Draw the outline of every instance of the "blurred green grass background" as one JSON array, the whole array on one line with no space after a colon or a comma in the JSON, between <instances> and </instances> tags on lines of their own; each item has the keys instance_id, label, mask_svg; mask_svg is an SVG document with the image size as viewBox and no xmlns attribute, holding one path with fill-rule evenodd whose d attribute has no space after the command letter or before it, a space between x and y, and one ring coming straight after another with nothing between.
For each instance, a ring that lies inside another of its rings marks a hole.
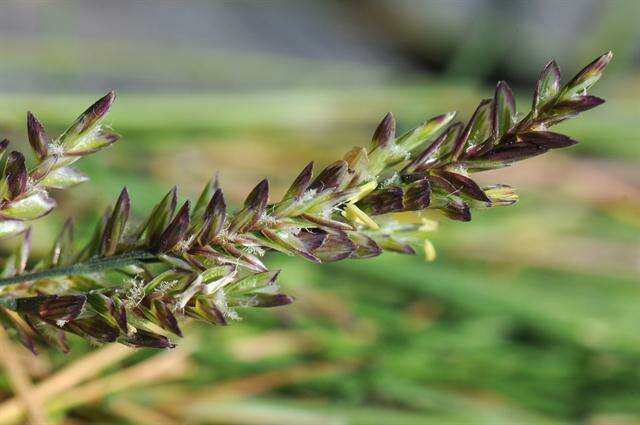
<instances>
[{"instance_id":1,"label":"blurred green grass background","mask_svg":"<svg viewBox=\"0 0 640 425\"><path fill-rule=\"evenodd\" d=\"M522 200L513 207L477 212L472 223L443 222L433 238L439 253L436 262L390 254L366 262L352 261L320 266L274 255L266 259L271 266L283 269L282 283L298 302L283 309L244 313L244 320L224 329L193 325L182 344L188 348L189 366L183 373L137 388L133 384L88 401L50 407L59 423L156 423L149 412L189 423L272 424L578 423L621 424L640 422L640 240L640 142L638 138L640 79L629 54L623 66L614 67L593 92L609 102L559 129L582 142L568 152L555 152L509 169L479 175L480 181L512 184L518 188ZM379 118L392 109L402 130L446 110L458 110L466 119L481 98L490 96L493 88L483 80L460 79L459 70L426 76L414 71L379 82L377 66L366 75L374 79L352 84L365 66L291 60L274 68L278 60L235 53L250 70L237 75L236 84L244 78L256 78L256 67L266 66L269 73L290 72L295 76L316 71L316 78L287 86L218 90L122 91L108 121L124 138L112 148L80 163L92 181L59 195L60 209L35 226L34 250L42 254L66 217L76 217L81 237L125 184L132 195L134 213L141 217L175 183L183 197L194 197L207 179L219 171L224 192L237 205L257 180L269 176L276 197L311 158L324 166L355 145L366 144ZM36 113L52 134L56 134L100 93L96 89L47 93L8 89L0 95L0 133L27 152L23 113L28 109ZM30 37L15 37L21 42L3 50L9 64L0 69L10 76L20 67L58 81L73 81L79 67L39 69L44 60L39 54L30 58L19 47L35 43ZM82 359L92 348L75 338L70 355L45 352L42 378ZM608 46L604 34L589 42L600 50L582 45L577 59L562 68L567 78L605 48L616 48L621 36L618 30ZM142 350L98 373L103 377L156 356L152 351ZM172 50L151 52L175 68L190 68L197 81L216 80L216 75L202 75L202 68L171 61ZM528 109L533 86L526 78L516 88L519 110ZM140 71L128 56L127 66L109 63L125 76ZM63 58L69 54L69 45L53 40ZM199 57L196 48L179 54L179 59ZM121 49L99 49L95 50L116 58ZM4 377L0 389L7 398L12 390ZM498 59L489 57L480 69L491 69ZM166 70L146 78L164 82ZM343 86L326 83L344 74ZM198 64L216 68L220 58ZM453 71L470 59L461 55ZM234 73L223 71L221 79Z\"/></svg>"}]
</instances>

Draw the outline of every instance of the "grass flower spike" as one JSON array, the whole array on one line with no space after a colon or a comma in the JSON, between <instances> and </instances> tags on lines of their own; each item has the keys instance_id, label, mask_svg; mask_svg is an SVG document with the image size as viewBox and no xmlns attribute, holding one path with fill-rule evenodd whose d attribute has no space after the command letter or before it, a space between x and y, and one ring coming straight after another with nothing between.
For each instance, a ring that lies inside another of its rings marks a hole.
<instances>
[{"instance_id":1,"label":"grass flower spike","mask_svg":"<svg viewBox=\"0 0 640 425\"><path fill-rule=\"evenodd\" d=\"M72 333L96 343L118 342L137 347L172 348L172 336L182 336L181 321L188 317L223 326L238 318L240 310L251 307L275 307L291 303L293 298L279 291L279 271L270 271L263 259L265 252L274 251L319 263L375 257L385 251L413 254L422 249L427 260L435 259L435 250L428 237L437 225L426 212L433 211L456 221L470 221L474 210L510 205L518 201L514 189L501 183L482 187L471 178L472 173L501 168L552 150L577 144L571 137L548 130L554 125L605 102L587 93L613 56L608 52L589 65L562 87L559 68L552 60L540 74L529 113L519 115L512 91L504 81L499 83L492 98L482 100L467 122L456 121L454 111L439 115L400 135L391 112L382 119L367 147L354 147L343 158L314 173L313 161L303 168L281 199L272 199L267 178L258 183L236 212L228 207L218 179L208 182L197 200L178 205L176 188L171 189L156 205L145 220L135 224L130 216L130 199L126 187L98 224L90 241L76 249L71 222L66 223L49 254L31 269L27 268L31 234L24 223L48 213L55 205L46 192L52 188L61 189L87 179L71 166L79 157L98 151L116 141L118 137L99 126L115 98L111 92L87 110L61 137L52 142L35 116L28 114L28 136L39 165L27 172L23 155L13 151L6 159L1 188L0 227L4 236L22 233L22 242L6 262L0 284L0 322L33 352L39 339L67 351L66 333Z\"/></svg>"},{"instance_id":2,"label":"grass flower spike","mask_svg":"<svg viewBox=\"0 0 640 425\"><path fill-rule=\"evenodd\" d=\"M23 154L16 151L10 152L7 156L0 182L0 238L14 236L26 230L26 221L34 220L48 214L56 205L54 199L49 196L49 189L65 189L85 181L87 177L71 165L82 157L100 150L117 141L120 136L102 128L101 123L115 99L115 92L110 92L90 107L56 140L51 140L40 122L31 112L27 112L27 125L28 139L38 165L28 171ZM3 140L0 144L0 157L4 155L9 145L9 140Z\"/></svg>"}]
</instances>

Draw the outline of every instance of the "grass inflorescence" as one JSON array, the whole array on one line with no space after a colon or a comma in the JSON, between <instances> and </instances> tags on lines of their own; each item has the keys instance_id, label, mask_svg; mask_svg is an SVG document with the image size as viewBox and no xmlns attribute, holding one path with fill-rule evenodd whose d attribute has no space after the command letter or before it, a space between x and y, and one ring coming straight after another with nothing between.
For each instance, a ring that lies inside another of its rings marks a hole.
<instances>
[{"instance_id":1,"label":"grass inflorescence","mask_svg":"<svg viewBox=\"0 0 640 425\"><path fill-rule=\"evenodd\" d=\"M100 125L116 97L112 91L89 108L57 139L51 140L36 117L29 112L27 120L29 140L38 165L28 171L22 154L13 151L7 156L0 186L0 233L5 237L22 235L21 243L5 262L0 287L0 322L34 353L36 338L67 351L66 331L96 343L118 342L137 347L172 348L171 334L181 336L180 320L190 317L221 326L239 318L238 310L250 307L274 307L290 304L293 298L280 292L277 271L270 271L262 259L266 252L274 251L320 263L375 257L385 251L412 254L421 248L428 260L436 256L428 236L434 229L431 211L457 221L471 221L472 210L509 205L518 200L514 189L502 183L481 187L469 176L473 173L505 167L522 160L578 143L567 136L549 131L550 127L605 102L587 93L613 56L609 51L590 64L562 87L558 65L552 60L541 72L530 111L519 117L511 88L500 81L492 98L482 100L468 122L455 121L455 111L437 116L398 136L391 112L382 119L367 147L354 147L342 158L315 174L313 161L302 170L280 200L270 199L267 178L257 184L238 211L229 210L217 177L207 183L198 199L178 206L175 186L162 198L143 222L131 223L130 200L126 187L96 226L93 236L84 246L76 248L71 220L66 223L48 255L32 268L27 270L31 234L26 223L50 212L56 205L47 192L51 189L63 189L87 179L70 165L79 158L111 145L118 137ZM5 140L0 147L4 153L9 143Z\"/></svg>"}]
</instances>

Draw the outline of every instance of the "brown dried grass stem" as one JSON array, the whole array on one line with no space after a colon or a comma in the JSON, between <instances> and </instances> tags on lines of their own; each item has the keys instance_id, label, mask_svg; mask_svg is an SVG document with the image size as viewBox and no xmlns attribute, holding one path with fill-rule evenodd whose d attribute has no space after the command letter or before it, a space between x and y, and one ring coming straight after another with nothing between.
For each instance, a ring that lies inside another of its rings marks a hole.
<instances>
[{"instance_id":1,"label":"brown dried grass stem","mask_svg":"<svg viewBox=\"0 0 640 425\"><path fill-rule=\"evenodd\" d=\"M9 339L4 329L0 327L0 360L8 377L15 394L16 398L26 410L29 423L34 424L45 425L49 422L42 406L42 401L39 394L33 390L33 386L26 371L22 365L20 357L16 351L16 347ZM4 415L0 413L0 419Z\"/></svg>"}]
</instances>

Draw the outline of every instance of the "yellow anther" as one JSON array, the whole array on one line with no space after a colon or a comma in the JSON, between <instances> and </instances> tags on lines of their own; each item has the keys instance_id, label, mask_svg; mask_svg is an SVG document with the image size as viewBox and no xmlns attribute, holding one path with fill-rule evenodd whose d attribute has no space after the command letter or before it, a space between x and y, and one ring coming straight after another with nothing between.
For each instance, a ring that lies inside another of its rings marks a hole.
<instances>
[{"instance_id":1,"label":"yellow anther","mask_svg":"<svg viewBox=\"0 0 640 425\"><path fill-rule=\"evenodd\" d=\"M429 262L434 261L436 258L436 251L434 246L430 240L425 238L424 242L424 246L423 244L424 250L425 260Z\"/></svg>"},{"instance_id":2,"label":"yellow anther","mask_svg":"<svg viewBox=\"0 0 640 425\"><path fill-rule=\"evenodd\" d=\"M436 231L438 228L439 223L437 221L425 218L421 218L421 225L419 228L420 231L430 232L432 231Z\"/></svg>"},{"instance_id":3,"label":"yellow anther","mask_svg":"<svg viewBox=\"0 0 640 425\"><path fill-rule=\"evenodd\" d=\"M343 212L343 216L352 221L363 225L375 230L379 229L379 225L364 212L355 205L349 202Z\"/></svg>"},{"instance_id":4,"label":"yellow anther","mask_svg":"<svg viewBox=\"0 0 640 425\"><path fill-rule=\"evenodd\" d=\"M357 202L373 191L377 186L377 181L373 180L361 186L359 192L352 197L348 202L353 203Z\"/></svg>"}]
</instances>

